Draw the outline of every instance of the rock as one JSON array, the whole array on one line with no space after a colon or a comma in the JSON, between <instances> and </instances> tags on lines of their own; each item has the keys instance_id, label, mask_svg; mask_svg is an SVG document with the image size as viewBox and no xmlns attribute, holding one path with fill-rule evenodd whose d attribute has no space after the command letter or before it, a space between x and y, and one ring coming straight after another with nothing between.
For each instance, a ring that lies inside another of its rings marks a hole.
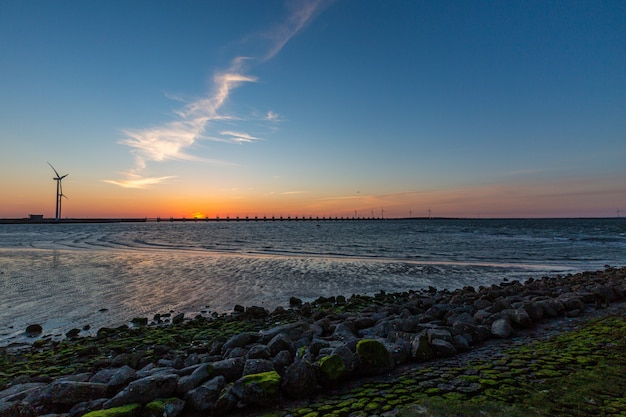
<instances>
[{"instance_id":1,"label":"rock","mask_svg":"<svg viewBox=\"0 0 626 417\"><path fill-rule=\"evenodd\" d=\"M215 373L215 369L212 363L206 363L198 366L190 375L184 376L179 379L177 383L176 393L182 395L187 392L197 387L206 381Z\"/></svg>"},{"instance_id":2,"label":"rock","mask_svg":"<svg viewBox=\"0 0 626 417\"><path fill-rule=\"evenodd\" d=\"M580 310L584 310L585 304L582 299L575 294L565 294L558 297L557 301L561 303L565 311Z\"/></svg>"},{"instance_id":3,"label":"rock","mask_svg":"<svg viewBox=\"0 0 626 417\"><path fill-rule=\"evenodd\" d=\"M347 374L347 370L346 366L342 357L336 354L334 354L321 358L318 364L320 372L322 378L322 382L329 383L333 383L343 378Z\"/></svg>"},{"instance_id":4,"label":"rock","mask_svg":"<svg viewBox=\"0 0 626 417\"><path fill-rule=\"evenodd\" d=\"M226 351L226 352L223 357L230 358L245 358L249 351L249 349L245 347L236 347Z\"/></svg>"},{"instance_id":5,"label":"rock","mask_svg":"<svg viewBox=\"0 0 626 417\"><path fill-rule=\"evenodd\" d=\"M107 398L101 398L99 399L93 400L79 403L70 408L68 415L71 417L78 416L83 416L86 414L96 410L101 410L103 403L106 402Z\"/></svg>"},{"instance_id":6,"label":"rock","mask_svg":"<svg viewBox=\"0 0 626 417\"><path fill-rule=\"evenodd\" d=\"M107 385L97 383L70 381L56 380L39 391L35 391L25 398L25 402L34 405L41 405L46 408L58 406L72 406L79 403L105 397L107 392Z\"/></svg>"},{"instance_id":7,"label":"rock","mask_svg":"<svg viewBox=\"0 0 626 417\"><path fill-rule=\"evenodd\" d=\"M354 352L346 345L342 345L335 348L331 351L331 354L340 356L343 360L346 368L346 372L349 373L355 371L357 358Z\"/></svg>"},{"instance_id":8,"label":"rock","mask_svg":"<svg viewBox=\"0 0 626 417\"><path fill-rule=\"evenodd\" d=\"M334 339L342 341L353 340L357 338L355 331L347 325L343 323L339 323L335 328L333 335Z\"/></svg>"},{"instance_id":9,"label":"rock","mask_svg":"<svg viewBox=\"0 0 626 417\"><path fill-rule=\"evenodd\" d=\"M296 297L290 297L289 301L289 305L293 307L294 306L300 306L303 304L302 300Z\"/></svg>"},{"instance_id":10,"label":"rock","mask_svg":"<svg viewBox=\"0 0 626 417\"><path fill-rule=\"evenodd\" d=\"M382 342L372 339L361 339L356 346L356 352L360 362L359 371L365 375L372 375L385 372L393 368L393 360L390 353Z\"/></svg>"},{"instance_id":11,"label":"rock","mask_svg":"<svg viewBox=\"0 0 626 417\"><path fill-rule=\"evenodd\" d=\"M186 396L187 404L194 410L202 412L212 411L215 409L215 405L219 397L220 393L226 384L225 378L222 376L218 376L189 391Z\"/></svg>"},{"instance_id":12,"label":"rock","mask_svg":"<svg viewBox=\"0 0 626 417\"><path fill-rule=\"evenodd\" d=\"M358 330L361 330L372 327L376 324L375 320L371 317L367 316L363 317L358 317L352 322L354 327Z\"/></svg>"},{"instance_id":13,"label":"rock","mask_svg":"<svg viewBox=\"0 0 626 417\"><path fill-rule=\"evenodd\" d=\"M118 369L112 368L101 369L89 379L89 382L98 383L103 383L107 385L109 393L115 393L120 389L136 379L136 371L128 366L125 365Z\"/></svg>"},{"instance_id":14,"label":"rock","mask_svg":"<svg viewBox=\"0 0 626 417\"><path fill-rule=\"evenodd\" d=\"M176 315L172 318L172 323L175 324L179 324L183 322L184 320L184 313L180 313Z\"/></svg>"},{"instance_id":15,"label":"rock","mask_svg":"<svg viewBox=\"0 0 626 417\"><path fill-rule=\"evenodd\" d=\"M273 357L281 351L286 350L291 352L295 351L293 343L291 339L284 333L280 333L275 336L267 343L267 347L269 350L271 357Z\"/></svg>"},{"instance_id":16,"label":"rock","mask_svg":"<svg viewBox=\"0 0 626 417\"><path fill-rule=\"evenodd\" d=\"M243 375L257 374L271 371L275 371L273 364L270 360L266 359L250 359L245 361L243 371Z\"/></svg>"},{"instance_id":17,"label":"rock","mask_svg":"<svg viewBox=\"0 0 626 417\"><path fill-rule=\"evenodd\" d=\"M233 336L223 345L222 350L223 353L230 349L238 347L245 347L245 346L258 341L260 337L259 333L253 332L245 332Z\"/></svg>"},{"instance_id":18,"label":"rock","mask_svg":"<svg viewBox=\"0 0 626 417\"><path fill-rule=\"evenodd\" d=\"M431 344L435 340L444 340L450 343L452 343L453 339L451 334L449 330L443 329L428 329L426 334L428 338L428 340Z\"/></svg>"},{"instance_id":19,"label":"rock","mask_svg":"<svg viewBox=\"0 0 626 417\"><path fill-rule=\"evenodd\" d=\"M30 335L32 335L41 334L43 330L42 326L39 324L31 324L26 327L25 332Z\"/></svg>"},{"instance_id":20,"label":"rock","mask_svg":"<svg viewBox=\"0 0 626 417\"><path fill-rule=\"evenodd\" d=\"M166 398L172 396L175 392L178 380L178 376L174 374L160 374L139 379L132 382L125 388L112 398L103 404L103 409L111 408L129 404L138 403L145 404L159 398Z\"/></svg>"},{"instance_id":21,"label":"rock","mask_svg":"<svg viewBox=\"0 0 626 417\"><path fill-rule=\"evenodd\" d=\"M144 407L143 414L144 417L176 417L181 414L185 406L185 401L175 397L173 398L156 400L149 403Z\"/></svg>"},{"instance_id":22,"label":"rock","mask_svg":"<svg viewBox=\"0 0 626 417\"><path fill-rule=\"evenodd\" d=\"M531 320L535 322L542 320L544 315L543 307L540 304L536 303L530 303L526 305L525 304L524 308L526 311Z\"/></svg>"},{"instance_id":23,"label":"rock","mask_svg":"<svg viewBox=\"0 0 626 417\"><path fill-rule=\"evenodd\" d=\"M68 338L74 338L78 336L80 332L80 329L74 328L66 332L65 336Z\"/></svg>"},{"instance_id":24,"label":"rock","mask_svg":"<svg viewBox=\"0 0 626 417\"><path fill-rule=\"evenodd\" d=\"M528 328L532 326L533 322L526 310L523 308L519 308L514 310L513 310L511 315L509 316L513 323L523 328Z\"/></svg>"},{"instance_id":25,"label":"rock","mask_svg":"<svg viewBox=\"0 0 626 417\"><path fill-rule=\"evenodd\" d=\"M238 304L236 305L235 305L233 310L238 313L244 313L246 308Z\"/></svg>"},{"instance_id":26,"label":"rock","mask_svg":"<svg viewBox=\"0 0 626 417\"><path fill-rule=\"evenodd\" d=\"M276 371L283 376L285 368L286 368L293 363L293 354L287 350L283 350L271 359L271 361Z\"/></svg>"},{"instance_id":27,"label":"rock","mask_svg":"<svg viewBox=\"0 0 626 417\"><path fill-rule=\"evenodd\" d=\"M131 323L136 326L146 326L148 323L148 318L146 317L136 317L131 320Z\"/></svg>"},{"instance_id":28,"label":"rock","mask_svg":"<svg viewBox=\"0 0 626 417\"><path fill-rule=\"evenodd\" d=\"M410 343L409 343L401 339L395 342L395 343L388 340L384 344L386 348L390 354L393 362L393 367L406 363L410 359L411 355L411 350Z\"/></svg>"},{"instance_id":29,"label":"rock","mask_svg":"<svg viewBox=\"0 0 626 417\"><path fill-rule=\"evenodd\" d=\"M272 356L270 350L267 346L258 344L253 346L252 346L246 355L246 359L270 359Z\"/></svg>"},{"instance_id":30,"label":"rock","mask_svg":"<svg viewBox=\"0 0 626 417\"><path fill-rule=\"evenodd\" d=\"M513 329L508 319L501 318L493 322L491 328L491 332L494 336L498 338L505 339L511 337L512 333L513 333Z\"/></svg>"},{"instance_id":31,"label":"rock","mask_svg":"<svg viewBox=\"0 0 626 417\"><path fill-rule=\"evenodd\" d=\"M232 382L240 378L243 374L244 362L243 358L234 358L232 359L227 359L215 362L212 363L214 375L219 375L224 376L227 382Z\"/></svg>"},{"instance_id":32,"label":"rock","mask_svg":"<svg viewBox=\"0 0 626 417\"><path fill-rule=\"evenodd\" d=\"M8 388L4 390L0 391L0 404L13 402L20 401L37 391L41 391L48 384L40 382L27 382L15 384Z\"/></svg>"},{"instance_id":33,"label":"rock","mask_svg":"<svg viewBox=\"0 0 626 417\"><path fill-rule=\"evenodd\" d=\"M465 336L461 335L455 335L453 339L453 344L456 349L460 351L468 351L471 349L470 342Z\"/></svg>"},{"instance_id":34,"label":"rock","mask_svg":"<svg viewBox=\"0 0 626 417\"><path fill-rule=\"evenodd\" d=\"M111 367L118 368L124 366L129 366L133 368L137 367L140 357L137 353L121 353L114 357L111 362Z\"/></svg>"},{"instance_id":35,"label":"rock","mask_svg":"<svg viewBox=\"0 0 626 417\"><path fill-rule=\"evenodd\" d=\"M289 396L296 399L303 398L313 394L317 386L317 375L315 369L310 363L303 361L296 361L286 369L283 377L282 384L283 391Z\"/></svg>"},{"instance_id":36,"label":"rock","mask_svg":"<svg viewBox=\"0 0 626 417\"><path fill-rule=\"evenodd\" d=\"M260 343L268 344L273 338L279 334L283 334L289 338L292 341L298 340L310 331L318 332L320 336L322 331L321 329L317 330L309 323L302 321L278 326L262 332L261 333Z\"/></svg>"},{"instance_id":37,"label":"rock","mask_svg":"<svg viewBox=\"0 0 626 417\"><path fill-rule=\"evenodd\" d=\"M435 355L431 347L425 334L421 334L413 338L411 342L411 357L418 362L424 362L429 360L434 359Z\"/></svg>"},{"instance_id":38,"label":"rock","mask_svg":"<svg viewBox=\"0 0 626 417\"><path fill-rule=\"evenodd\" d=\"M457 354L457 350L454 345L450 342L446 340L442 339L434 339L430 342L433 351L437 357L451 357Z\"/></svg>"},{"instance_id":39,"label":"rock","mask_svg":"<svg viewBox=\"0 0 626 417\"><path fill-rule=\"evenodd\" d=\"M275 403L280 393L281 379L280 375L275 371L272 371L255 374L245 375L234 383L232 390L242 403L249 405L269 406Z\"/></svg>"},{"instance_id":40,"label":"rock","mask_svg":"<svg viewBox=\"0 0 626 417\"><path fill-rule=\"evenodd\" d=\"M247 308L246 309L245 314L253 318L264 318L270 315L269 314L269 313L265 308L257 306L251 306Z\"/></svg>"}]
</instances>

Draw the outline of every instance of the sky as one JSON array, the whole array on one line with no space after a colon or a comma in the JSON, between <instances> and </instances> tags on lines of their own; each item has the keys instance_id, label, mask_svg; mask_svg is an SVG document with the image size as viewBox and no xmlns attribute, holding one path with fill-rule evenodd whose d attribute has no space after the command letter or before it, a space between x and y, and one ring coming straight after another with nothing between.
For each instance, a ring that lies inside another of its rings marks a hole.
<instances>
[{"instance_id":1,"label":"sky","mask_svg":"<svg viewBox=\"0 0 626 417\"><path fill-rule=\"evenodd\" d=\"M232 0L130 1L3 0L0 6L0 218L21 218L32 214L55 215L56 184L51 164L63 178L62 217L210 217L263 216L420 217L429 215L445 217L605 217L626 216L626 1L516 1Z\"/></svg>"}]
</instances>

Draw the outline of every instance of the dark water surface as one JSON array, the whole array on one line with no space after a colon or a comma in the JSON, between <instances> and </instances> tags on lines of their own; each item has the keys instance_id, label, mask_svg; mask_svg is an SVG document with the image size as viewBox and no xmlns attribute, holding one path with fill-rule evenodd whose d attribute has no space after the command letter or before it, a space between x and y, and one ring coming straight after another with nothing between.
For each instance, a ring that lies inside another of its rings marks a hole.
<instances>
[{"instance_id":1,"label":"dark water surface","mask_svg":"<svg viewBox=\"0 0 626 417\"><path fill-rule=\"evenodd\" d=\"M626 219L609 219L441 220L238 222L0 225L0 345L20 339L27 324L41 323L46 334L61 334L71 328L89 324L93 329L125 323L133 317L176 311L194 314L203 311L228 312L235 304L264 306L269 309L287 305L291 295L307 300L333 295L372 294L381 290L391 292L433 286L450 289L493 284L501 281L600 269L607 265L623 267L626 263Z\"/></svg>"}]
</instances>

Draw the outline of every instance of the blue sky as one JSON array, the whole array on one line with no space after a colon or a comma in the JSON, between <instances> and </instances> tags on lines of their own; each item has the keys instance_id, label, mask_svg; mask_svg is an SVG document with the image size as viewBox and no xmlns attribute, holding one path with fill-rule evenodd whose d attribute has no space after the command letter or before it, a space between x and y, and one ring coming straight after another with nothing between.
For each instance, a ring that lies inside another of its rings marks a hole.
<instances>
[{"instance_id":1,"label":"blue sky","mask_svg":"<svg viewBox=\"0 0 626 417\"><path fill-rule=\"evenodd\" d=\"M64 181L64 215L72 217L106 216L277 215L368 215L382 211L390 216L425 215L429 207L435 215L470 217L614 216L619 207L626 211L626 5L621 1L544 2L458 1L439 2L350 0L338 1L5 1L0 4L0 171L3 196L0 217L22 217L32 212L53 216L55 186L46 160L68 176Z\"/></svg>"}]
</instances>

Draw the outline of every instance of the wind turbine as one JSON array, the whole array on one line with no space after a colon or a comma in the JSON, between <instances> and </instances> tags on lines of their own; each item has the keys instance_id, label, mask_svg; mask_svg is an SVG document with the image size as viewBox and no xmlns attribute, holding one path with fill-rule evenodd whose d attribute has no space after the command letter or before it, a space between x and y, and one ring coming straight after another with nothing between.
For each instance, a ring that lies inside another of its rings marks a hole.
<instances>
[{"instance_id":1,"label":"wind turbine","mask_svg":"<svg viewBox=\"0 0 626 417\"><path fill-rule=\"evenodd\" d=\"M63 197L68 198L63 194L62 187L62 179L68 176L70 174L66 174L61 176L51 164L47 162L50 167L52 168L56 175L54 179L57 183L56 202L56 207L55 218L57 222L61 216L61 211L62 199Z\"/></svg>"}]
</instances>

